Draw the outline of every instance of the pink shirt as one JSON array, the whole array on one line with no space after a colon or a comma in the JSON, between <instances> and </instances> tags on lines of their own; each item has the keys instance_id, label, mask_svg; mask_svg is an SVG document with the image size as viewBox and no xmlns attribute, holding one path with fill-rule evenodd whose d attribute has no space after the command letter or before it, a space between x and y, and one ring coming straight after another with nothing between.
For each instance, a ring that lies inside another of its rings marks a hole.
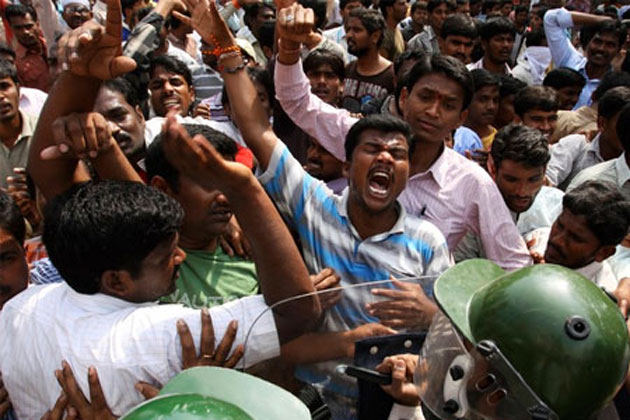
<instances>
[{"instance_id":1,"label":"pink shirt","mask_svg":"<svg viewBox=\"0 0 630 420\"><path fill-rule=\"evenodd\" d=\"M412 175L399 199L409 213L418 216L423 215L440 229L446 238L451 252L469 230L481 238L486 257L506 269L516 269L532 263L528 250L512 219L508 209L495 183L480 166L445 147L442 153L428 171ZM322 146L339 159L345 160L344 141L347 133L356 120L347 110L335 108L311 94L309 82L302 70L301 62L288 66L277 62L275 70L276 96L288 116L304 131L319 141Z\"/></svg>"}]
</instances>

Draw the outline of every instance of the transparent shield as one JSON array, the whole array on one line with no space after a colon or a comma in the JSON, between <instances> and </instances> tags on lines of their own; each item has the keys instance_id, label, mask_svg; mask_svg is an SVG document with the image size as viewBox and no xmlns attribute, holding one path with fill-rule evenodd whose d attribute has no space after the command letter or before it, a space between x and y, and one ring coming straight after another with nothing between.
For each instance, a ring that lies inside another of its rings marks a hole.
<instances>
[{"instance_id":1,"label":"transparent shield","mask_svg":"<svg viewBox=\"0 0 630 420\"><path fill-rule=\"evenodd\" d=\"M355 408L358 404L359 382L365 387L380 390L380 385L391 380L391 374L377 375L372 372L387 356L407 353L418 354L425 336L437 307L432 297L433 284L438 276L428 276L417 278L392 279L339 287L293 298L273 305L269 310L275 312L276 317L288 315L307 299L318 298L322 306L322 315L311 332L290 341L283 346L283 361L266 366L267 369L285 369L293 384L275 383L295 391L305 385L314 387L322 395L334 414L334 418L357 418ZM252 333L256 327L255 323L250 328L246 340L243 359L244 365L249 365L248 359L255 357L256 351ZM352 369L355 365L364 369ZM273 380L277 379L277 375L272 374ZM357 382L356 376L363 378Z\"/></svg>"}]
</instances>

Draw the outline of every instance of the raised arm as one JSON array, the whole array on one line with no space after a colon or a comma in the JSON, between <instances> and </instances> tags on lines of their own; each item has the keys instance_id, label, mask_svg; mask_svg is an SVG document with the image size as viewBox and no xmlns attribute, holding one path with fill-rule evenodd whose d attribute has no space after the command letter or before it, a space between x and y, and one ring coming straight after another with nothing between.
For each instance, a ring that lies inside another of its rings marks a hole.
<instances>
[{"instance_id":1,"label":"raised arm","mask_svg":"<svg viewBox=\"0 0 630 420\"><path fill-rule=\"evenodd\" d=\"M40 156L42 150L54 145L54 123L58 118L73 113L82 113L91 111L102 80L115 77L133 69L136 65L131 59L121 56L121 10L119 0L108 0L107 25L103 27L92 20L65 35L59 40L59 59L64 70L50 92L39 119L30 149L28 171L46 198L51 198L64 191L74 183L89 179L87 173L79 167L77 159L62 159L42 160ZM90 142L85 145L83 157L95 157L97 142Z\"/></svg>"},{"instance_id":2,"label":"raised arm","mask_svg":"<svg viewBox=\"0 0 630 420\"><path fill-rule=\"evenodd\" d=\"M270 306L286 299L306 293L311 293L315 290L299 253L287 228L262 187L248 168L238 163L224 161L206 140L200 137L191 140L184 128L179 125L172 114L167 119L164 130L166 155L175 167L205 188L219 189L228 197L233 211L251 242L259 281L266 303ZM295 302L280 305L273 311L281 343L285 342L304 332L315 324L320 314L320 304L315 295L299 299Z\"/></svg>"},{"instance_id":3,"label":"raised arm","mask_svg":"<svg viewBox=\"0 0 630 420\"><path fill-rule=\"evenodd\" d=\"M302 7L298 3L279 11L276 27L278 36L280 40L277 60L274 77L277 98L284 110L296 125L311 136L317 139L319 143L339 160L345 160L345 152L344 147L345 137L350 128L357 120L347 110L336 108L326 103L311 92L310 84L302 69L302 64L299 58L302 43L309 44L313 35L312 26L304 29L294 23L300 18Z\"/></svg>"}]
</instances>

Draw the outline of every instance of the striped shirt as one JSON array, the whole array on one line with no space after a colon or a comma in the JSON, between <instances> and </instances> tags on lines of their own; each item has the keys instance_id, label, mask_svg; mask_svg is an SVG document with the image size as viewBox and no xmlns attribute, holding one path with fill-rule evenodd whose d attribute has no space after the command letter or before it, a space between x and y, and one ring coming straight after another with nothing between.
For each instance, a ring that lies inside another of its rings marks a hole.
<instances>
[{"instance_id":1,"label":"striped shirt","mask_svg":"<svg viewBox=\"0 0 630 420\"><path fill-rule=\"evenodd\" d=\"M495 183L479 165L465 158L449 148L445 148L439 157L427 171L410 176L407 186L401 195L400 200L406 211L416 216L423 216L439 228L446 238L450 249L454 250L459 241L470 231L481 237L487 258L508 270L520 268L532 263L528 250L511 217L508 209ZM283 109L300 128L313 137L325 148L340 160L345 160L344 140L349 129L357 120L348 111L330 106L310 92L310 85L300 62L288 66L277 62L275 72L276 95Z\"/></svg>"},{"instance_id":2,"label":"striped shirt","mask_svg":"<svg viewBox=\"0 0 630 420\"><path fill-rule=\"evenodd\" d=\"M305 262L310 272L315 273L326 267L333 268L341 278L341 287L395 278L430 276L421 283L426 294L431 297L434 279L452 264L445 238L433 224L407 214L402 206L398 204L399 212L398 220L390 230L362 240L348 217L347 208L349 188L345 189L341 196L335 195L324 183L310 176L290 153L284 144L278 140L266 171L260 175L259 179L291 227L297 231L300 238ZM373 300L370 288L350 288L345 290L339 303L328 311L323 329L330 331L339 331L351 329L367 323L378 322L377 318L370 316L365 309L365 305ZM388 283L377 287L389 287ZM307 381L313 381L312 375ZM334 392L343 392L340 388Z\"/></svg>"}]
</instances>

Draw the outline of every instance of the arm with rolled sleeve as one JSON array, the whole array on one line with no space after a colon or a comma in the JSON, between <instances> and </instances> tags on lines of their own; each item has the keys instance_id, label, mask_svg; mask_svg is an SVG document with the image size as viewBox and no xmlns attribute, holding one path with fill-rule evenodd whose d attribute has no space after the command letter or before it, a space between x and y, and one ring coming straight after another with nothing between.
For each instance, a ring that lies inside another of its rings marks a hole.
<instances>
[{"instance_id":1,"label":"arm with rolled sleeve","mask_svg":"<svg viewBox=\"0 0 630 420\"><path fill-rule=\"evenodd\" d=\"M573 18L570 12L563 8L548 10L544 17L544 27L547 40L554 64L555 68L564 67L568 67L577 70L585 64L586 58L579 52L575 49L570 40L566 35L565 30L574 26Z\"/></svg>"},{"instance_id":2,"label":"arm with rolled sleeve","mask_svg":"<svg viewBox=\"0 0 630 420\"><path fill-rule=\"evenodd\" d=\"M276 90L276 96L287 115L305 132L316 139L321 145L338 159L345 161L345 151L344 147L346 134L358 119L352 116L347 110L336 108L326 103L315 95L311 93L310 84L302 69L301 61L291 65L285 65L278 61L276 65L274 78Z\"/></svg>"},{"instance_id":3,"label":"arm with rolled sleeve","mask_svg":"<svg viewBox=\"0 0 630 420\"><path fill-rule=\"evenodd\" d=\"M570 175L573 171L573 167L578 158L586 151L586 139L584 135L576 134L562 138L558 143L550 147L551 157L546 170L546 176L553 186L557 186L563 183Z\"/></svg>"}]
</instances>

